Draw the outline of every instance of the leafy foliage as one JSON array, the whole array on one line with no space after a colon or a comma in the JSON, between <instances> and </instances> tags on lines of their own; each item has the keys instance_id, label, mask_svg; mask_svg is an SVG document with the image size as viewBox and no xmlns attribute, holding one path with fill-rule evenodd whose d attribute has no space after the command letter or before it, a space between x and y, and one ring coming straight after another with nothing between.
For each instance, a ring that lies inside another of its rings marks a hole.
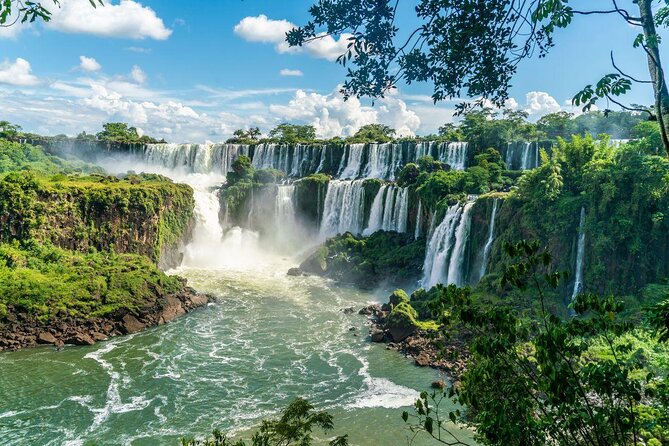
<instances>
[{"instance_id":1,"label":"leafy foliage","mask_svg":"<svg viewBox=\"0 0 669 446\"><path fill-rule=\"evenodd\" d=\"M125 123L107 123L103 125L103 130L96 135L98 140L110 143L133 144L139 144L156 143L160 141L146 135L140 136L138 132L137 128L129 126Z\"/></svg>"},{"instance_id":2,"label":"leafy foliage","mask_svg":"<svg viewBox=\"0 0 669 446\"><path fill-rule=\"evenodd\" d=\"M463 326L474 334L469 344L472 360L458 387L449 389L447 394L468 409L439 415L438 404L443 395L435 394L431 397L424 393L416 403L412 428L423 431L447 444L464 444L448 434L447 420L475 427L479 443L494 445L520 444L533 445L617 445L640 444L657 436L656 441L664 441L666 432L657 428L657 421L667 414L665 376L657 376L645 366L642 356L635 354L623 337L632 329L630 324L617 318L622 310L622 302L612 297L603 298L590 294L581 294L573 301L573 309L578 317L564 321L545 310L545 290L556 288L566 274L551 269L552 257L534 241L505 245L505 252L514 260L505 270L500 283L502 287L510 286L525 292L532 291L542 310L538 319L525 319L516 315L509 307L491 305L475 300L468 289L437 285L439 297L433 304L433 313L445 327ZM402 417L408 422L410 415L406 411Z\"/></svg>"},{"instance_id":3,"label":"leafy foliage","mask_svg":"<svg viewBox=\"0 0 669 446\"><path fill-rule=\"evenodd\" d=\"M183 286L179 278L161 273L148 257L131 254L118 255L108 251L99 252L93 249L88 253L77 253L30 240L25 242L0 243L0 320L6 315L7 311L26 313L43 322L61 319L66 317L85 318L105 316L120 309L136 311L159 295L178 292Z\"/></svg>"},{"instance_id":4,"label":"leafy foliage","mask_svg":"<svg viewBox=\"0 0 669 446\"><path fill-rule=\"evenodd\" d=\"M368 237L356 237L349 233L343 234L329 239L308 259L301 265L302 269L308 272L324 275L343 282L354 283L364 288L374 287L382 280L390 278L398 284L404 281L409 282L420 276L425 252L425 238L420 238L415 241L412 235L392 232L378 231Z\"/></svg>"},{"instance_id":5,"label":"leafy foliage","mask_svg":"<svg viewBox=\"0 0 669 446\"><path fill-rule=\"evenodd\" d=\"M301 398L297 398L281 412L280 418L273 420L263 420L258 432L254 433L251 440L251 446L310 446L313 442L312 432L316 427L327 433L334 428L333 417L326 411L315 412L313 406L307 401ZM246 446L246 442L242 440L234 441L220 431L215 430L212 438L201 440L183 438L181 442L182 446ZM348 446L348 436L339 436L327 443L331 446Z\"/></svg>"},{"instance_id":6,"label":"leafy foliage","mask_svg":"<svg viewBox=\"0 0 669 446\"><path fill-rule=\"evenodd\" d=\"M395 134L395 130L383 124L370 124L362 126L352 137L347 139L347 142L352 143L384 143L391 142Z\"/></svg>"},{"instance_id":7,"label":"leafy foliage","mask_svg":"<svg viewBox=\"0 0 669 446\"><path fill-rule=\"evenodd\" d=\"M269 136L272 141L289 144L304 143L313 142L316 138L316 128L310 125L299 125L284 123L282 123L269 132Z\"/></svg>"}]
</instances>

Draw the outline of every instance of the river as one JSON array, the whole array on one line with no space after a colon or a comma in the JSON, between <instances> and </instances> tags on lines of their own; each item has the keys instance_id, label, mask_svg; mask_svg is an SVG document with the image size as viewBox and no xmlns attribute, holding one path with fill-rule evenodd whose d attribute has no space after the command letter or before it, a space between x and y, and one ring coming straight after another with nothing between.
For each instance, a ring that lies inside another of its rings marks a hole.
<instances>
[{"instance_id":1,"label":"river","mask_svg":"<svg viewBox=\"0 0 669 446\"><path fill-rule=\"evenodd\" d=\"M406 444L412 435L401 418L402 408L408 406L440 376L435 370L415 367L410 360L367 339L369 321L358 313L345 314L342 309L385 300L387 290L370 293L342 286L318 277L288 277L285 272L298 261L260 250L253 234L235 228L224 236L211 221L218 205L206 192L206 183L191 177L196 193L198 226L182 267L170 272L186 277L193 288L216 295L220 302L195 311L167 325L151 328L144 332L85 347L67 346L59 352L47 347L0 354L0 445L176 445L181 435L203 436L215 427L245 437L262 419L275 415L295 397L305 397L319 409L327 409L335 416L335 434L349 433L351 444L364 446ZM435 444L420 436L413 445ZM328 437L318 433L317 444L325 444Z\"/></svg>"}]
</instances>

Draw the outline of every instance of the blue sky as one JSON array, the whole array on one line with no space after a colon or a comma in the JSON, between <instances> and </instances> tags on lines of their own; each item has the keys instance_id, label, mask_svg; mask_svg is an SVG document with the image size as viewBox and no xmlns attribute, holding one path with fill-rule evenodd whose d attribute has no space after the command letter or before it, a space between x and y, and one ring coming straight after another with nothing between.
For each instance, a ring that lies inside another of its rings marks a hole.
<instances>
[{"instance_id":1,"label":"blue sky","mask_svg":"<svg viewBox=\"0 0 669 446\"><path fill-rule=\"evenodd\" d=\"M429 99L430 85L400 85L398 93L372 107L367 100L344 102L335 90L344 79L344 69L333 61L343 44L334 40L300 52L290 51L279 40L285 29L308 20L309 1L231 0L185 2L149 0L106 1L107 6L93 11L86 0L64 0L52 23L0 29L0 118L19 123L27 130L48 134L98 131L104 121L117 120L133 123L147 133L173 141L223 141L236 128L258 125L265 131L282 121L314 124L321 136L347 135L368 122L384 122L408 134L424 134L436 131L439 125L451 120L453 103L432 104ZM645 59L631 44L637 31L614 16L581 18L557 35L557 45L547 58L525 61L514 79L511 105L530 111L533 117L559 109L572 110L567 101L584 85L611 71L608 52L613 48L618 63L637 77L647 77ZM650 103L652 92L642 85L629 96L628 102ZM400 28L412 25L408 13L399 22ZM603 0L587 0L587 5L605 5L610 2ZM405 11L411 13L410 1L405 3Z\"/></svg>"}]
</instances>

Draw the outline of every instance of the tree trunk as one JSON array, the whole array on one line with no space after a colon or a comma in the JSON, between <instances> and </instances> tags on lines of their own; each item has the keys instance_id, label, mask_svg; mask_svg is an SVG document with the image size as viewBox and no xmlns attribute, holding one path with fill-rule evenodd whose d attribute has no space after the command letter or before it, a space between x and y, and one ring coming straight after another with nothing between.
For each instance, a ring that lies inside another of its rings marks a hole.
<instances>
[{"instance_id":1,"label":"tree trunk","mask_svg":"<svg viewBox=\"0 0 669 446\"><path fill-rule=\"evenodd\" d=\"M638 0L643 31L645 39L644 47L646 51L650 75L654 90L656 115L660 128L663 144L669 156L669 93L661 63L658 42L659 38L657 34L652 11L652 0Z\"/></svg>"}]
</instances>

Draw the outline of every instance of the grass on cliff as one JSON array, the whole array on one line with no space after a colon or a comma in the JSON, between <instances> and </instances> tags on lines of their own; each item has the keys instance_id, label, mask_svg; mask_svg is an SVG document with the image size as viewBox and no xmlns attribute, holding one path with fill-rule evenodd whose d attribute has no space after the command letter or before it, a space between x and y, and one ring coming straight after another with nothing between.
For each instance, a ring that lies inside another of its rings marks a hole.
<instances>
[{"instance_id":1,"label":"grass on cliff","mask_svg":"<svg viewBox=\"0 0 669 446\"><path fill-rule=\"evenodd\" d=\"M32 171L8 172L0 178L0 241L36 239L42 241L49 241L59 246L84 251L91 247L101 250L114 249L146 255L157 261L163 248L174 245L185 233L192 216L194 206L192 190L189 186L175 183L164 177L153 175L130 175L124 179L98 174L81 175L61 173L50 175Z\"/></svg>"},{"instance_id":2,"label":"grass on cliff","mask_svg":"<svg viewBox=\"0 0 669 446\"><path fill-rule=\"evenodd\" d=\"M42 323L69 317L84 318L104 316L121 309L134 311L142 308L144 304L153 300L156 296L179 291L182 287L181 279L163 274L147 257L131 254L118 255L111 252L78 253L35 242L21 243L0 244L0 322L7 317L8 312L28 313Z\"/></svg>"}]
</instances>

